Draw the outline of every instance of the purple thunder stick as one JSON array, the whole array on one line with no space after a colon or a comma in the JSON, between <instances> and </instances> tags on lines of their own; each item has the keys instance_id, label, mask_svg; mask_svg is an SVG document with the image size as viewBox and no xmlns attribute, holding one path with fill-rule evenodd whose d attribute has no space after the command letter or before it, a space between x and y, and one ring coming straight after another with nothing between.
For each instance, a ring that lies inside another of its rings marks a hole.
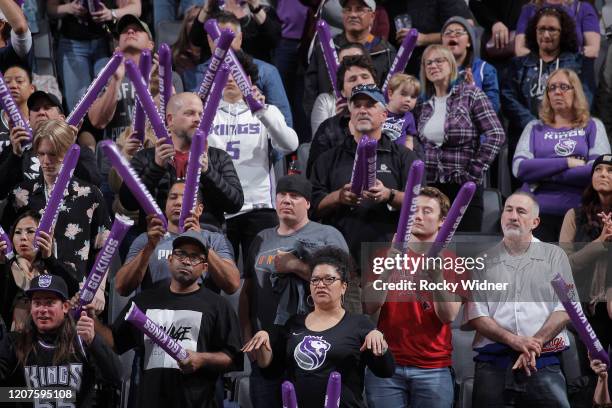
<instances>
[{"instance_id":1,"label":"purple thunder stick","mask_svg":"<svg viewBox=\"0 0 612 408\"><path fill-rule=\"evenodd\" d=\"M201 157L204 152L206 139L206 135L201 129L197 129L192 138L189 157L186 174L183 198L179 220L179 232L184 233L184 225L187 218L191 216L192 211L195 209L197 202L197 195L201 171Z\"/></svg>"},{"instance_id":2,"label":"purple thunder stick","mask_svg":"<svg viewBox=\"0 0 612 408\"><path fill-rule=\"evenodd\" d=\"M412 227L416 213L417 198L421 190L421 182L423 178L424 170L424 163L420 160L414 160L410 167L404 192L404 197L402 203L395 239L393 243L393 247L405 253L408 247Z\"/></svg>"},{"instance_id":3,"label":"purple thunder stick","mask_svg":"<svg viewBox=\"0 0 612 408\"><path fill-rule=\"evenodd\" d=\"M78 303L73 315L77 321L80 316L81 311L84 306L91 303L101 283L104 279L114 256L117 252L121 243L127 232L134 223L130 218L117 214L111 228L110 233L103 246L98 253L94 264L80 292Z\"/></svg>"},{"instance_id":4,"label":"purple thunder stick","mask_svg":"<svg viewBox=\"0 0 612 408\"><path fill-rule=\"evenodd\" d=\"M354 163L351 176L351 192L358 195L361 195L365 183L366 159L366 145L369 139L365 134L360 140L357 147L354 160Z\"/></svg>"},{"instance_id":5,"label":"purple thunder stick","mask_svg":"<svg viewBox=\"0 0 612 408\"><path fill-rule=\"evenodd\" d=\"M248 106L253 114L265 108L253 95L251 88L252 84L238 60L233 50L229 49L224 61L228 66L237 85L241 91ZM216 20L214 19L209 19L204 23L205 29L214 41L221 35L221 31Z\"/></svg>"},{"instance_id":6,"label":"purple thunder stick","mask_svg":"<svg viewBox=\"0 0 612 408\"><path fill-rule=\"evenodd\" d=\"M101 10L102 6L101 8L100 1L98 0L87 0L87 7L90 13L93 12Z\"/></svg>"},{"instance_id":7,"label":"purple thunder stick","mask_svg":"<svg viewBox=\"0 0 612 408\"><path fill-rule=\"evenodd\" d=\"M156 137L159 139L165 138L165 142L171 145L173 144L163 121L160 117L159 113L155 106L153 99L148 89L144 79L134 62L130 60L125 60L125 66L126 74L134 86L138 100L147 116L150 122Z\"/></svg>"},{"instance_id":8,"label":"purple thunder stick","mask_svg":"<svg viewBox=\"0 0 612 408\"><path fill-rule=\"evenodd\" d=\"M367 143L365 149L366 156L365 158L366 166L366 170L364 180L364 190L368 190L375 185L377 176L376 172L377 162L377 155L376 150L378 142L376 139L370 138Z\"/></svg>"},{"instance_id":9,"label":"purple thunder stick","mask_svg":"<svg viewBox=\"0 0 612 408\"><path fill-rule=\"evenodd\" d=\"M14 257L14 252L11 240L2 227L0 225L0 241L4 241L6 243L7 247L5 251L5 256L8 261Z\"/></svg>"},{"instance_id":10,"label":"purple thunder stick","mask_svg":"<svg viewBox=\"0 0 612 408\"><path fill-rule=\"evenodd\" d=\"M33 139L32 134L32 130L27 120L25 120L11 94L9 89L4 80L4 77L0 73L0 105L7 114L9 119L9 123L10 127L20 127L25 129L29 136L29 140L24 145L24 146L31 143Z\"/></svg>"},{"instance_id":11,"label":"purple thunder stick","mask_svg":"<svg viewBox=\"0 0 612 408\"><path fill-rule=\"evenodd\" d=\"M591 359L598 359L604 363L608 367L610 367L610 362L607 350L604 349L595 332L586 317L579 301L576 301L576 297L573 287L572 289L558 272L551 282L554 289L570 318L583 343L587 346Z\"/></svg>"},{"instance_id":12,"label":"purple thunder stick","mask_svg":"<svg viewBox=\"0 0 612 408\"><path fill-rule=\"evenodd\" d=\"M146 187L142 182L134 170L127 161L121 154L115 143L109 140L100 142L100 147L120 176L144 211L148 215L153 215L160 219L164 225L164 228L168 228L167 219Z\"/></svg>"},{"instance_id":13,"label":"purple thunder stick","mask_svg":"<svg viewBox=\"0 0 612 408\"><path fill-rule=\"evenodd\" d=\"M187 359L189 355L185 349L176 341L169 336L166 332L148 317L133 302L124 319L129 322L153 341L157 345L178 362Z\"/></svg>"},{"instance_id":14,"label":"purple thunder stick","mask_svg":"<svg viewBox=\"0 0 612 408\"><path fill-rule=\"evenodd\" d=\"M339 408L340 404L341 390L341 374L335 371L330 374L328 381L326 394L324 406L326 408Z\"/></svg>"},{"instance_id":15,"label":"purple thunder stick","mask_svg":"<svg viewBox=\"0 0 612 408\"><path fill-rule=\"evenodd\" d=\"M172 95L172 56L170 48L167 43L161 43L158 50L159 62L159 83L160 105L159 111L162 118L165 121L167 105Z\"/></svg>"},{"instance_id":16,"label":"purple thunder stick","mask_svg":"<svg viewBox=\"0 0 612 408\"><path fill-rule=\"evenodd\" d=\"M212 126L222 95L223 90L227 82L229 75L229 69L226 64L222 64L221 68L218 70L208 97L204 104L204 108L202 118L198 126L198 127L204 134L205 138L207 138L211 130Z\"/></svg>"},{"instance_id":17,"label":"purple thunder stick","mask_svg":"<svg viewBox=\"0 0 612 408\"><path fill-rule=\"evenodd\" d=\"M382 88L382 91L387 99L387 93L388 83L390 79L394 74L403 72L407 65L413 51L416 46L419 32L413 28L407 34L404 38L390 69Z\"/></svg>"},{"instance_id":18,"label":"purple thunder stick","mask_svg":"<svg viewBox=\"0 0 612 408\"><path fill-rule=\"evenodd\" d=\"M110 60L90 85L84 95L77 104L66 120L67 125L77 126L83 118L97 97L100 92L107 83L110 78L115 72L123 60L123 54L120 52L115 52Z\"/></svg>"},{"instance_id":19,"label":"purple thunder stick","mask_svg":"<svg viewBox=\"0 0 612 408\"><path fill-rule=\"evenodd\" d=\"M62 164L46 205L45 209L35 233L34 242L34 249L38 250L37 238L40 231L44 231L45 233L49 234L58 216L61 204L66 195L65 192L71 179L80 154L80 149L77 144L73 144L68 150L64 157Z\"/></svg>"},{"instance_id":20,"label":"purple thunder stick","mask_svg":"<svg viewBox=\"0 0 612 408\"><path fill-rule=\"evenodd\" d=\"M207 99L216 77L217 72L223 62L235 36L231 30L223 30L219 38L216 42L216 48L211 57L210 62L198 91L198 95L205 103Z\"/></svg>"},{"instance_id":21,"label":"purple thunder stick","mask_svg":"<svg viewBox=\"0 0 612 408\"><path fill-rule=\"evenodd\" d=\"M145 113L142 106L138 100L136 103L134 114L134 121L133 130L135 134L135 138L138 138L142 143L145 137ZM139 68L142 75L148 87L150 80L150 73L152 65L152 58L151 54L149 50L146 49L141 52L139 63Z\"/></svg>"},{"instance_id":22,"label":"purple thunder stick","mask_svg":"<svg viewBox=\"0 0 612 408\"><path fill-rule=\"evenodd\" d=\"M328 24L323 19L319 19L316 24L316 30L323 54L324 59L328 73L336 99L343 98L343 97L338 88L336 75L339 65L338 58L335 47Z\"/></svg>"},{"instance_id":23,"label":"purple thunder stick","mask_svg":"<svg viewBox=\"0 0 612 408\"><path fill-rule=\"evenodd\" d=\"M297 400L295 390L293 384L289 381L284 381L282 384L282 408L297 408Z\"/></svg>"},{"instance_id":24,"label":"purple thunder stick","mask_svg":"<svg viewBox=\"0 0 612 408\"><path fill-rule=\"evenodd\" d=\"M472 199L477 187L475 183L468 181L462 185L447 215L443 224L439 230L434 242L427 253L427 257L435 257L443 248L447 246L452 239L456 230Z\"/></svg>"}]
</instances>

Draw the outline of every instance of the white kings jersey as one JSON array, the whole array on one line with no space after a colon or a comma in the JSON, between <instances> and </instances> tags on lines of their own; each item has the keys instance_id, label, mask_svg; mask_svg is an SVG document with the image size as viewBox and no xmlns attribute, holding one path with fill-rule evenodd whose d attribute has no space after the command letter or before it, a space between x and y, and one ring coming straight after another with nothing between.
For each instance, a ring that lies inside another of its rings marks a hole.
<instances>
[{"instance_id":1,"label":"white kings jersey","mask_svg":"<svg viewBox=\"0 0 612 408\"><path fill-rule=\"evenodd\" d=\"M267 105L259 119L251 113L246 104L242 101L232 104L222 100L217 111L208 140L209 145L226 151L232 158L243 189L244 199L244 204L239 213L226 215L227 219L256 209L267 208L274 208L275 196L275 186L274 173L272 169L270 145L278 152L285 155L296 150L299 142L296 132L287 125L282 114L279 109L272 105Z\"/></svg>"}]
</instances>

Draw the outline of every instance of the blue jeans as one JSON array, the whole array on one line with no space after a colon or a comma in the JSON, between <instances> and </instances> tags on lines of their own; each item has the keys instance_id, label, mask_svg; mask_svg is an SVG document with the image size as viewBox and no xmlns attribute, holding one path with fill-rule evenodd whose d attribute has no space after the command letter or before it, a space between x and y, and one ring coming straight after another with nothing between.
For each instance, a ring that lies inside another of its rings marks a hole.
<instances>
[{"instance_id":1,"label":"blue jeans","mask_svg":"<svg viewBox=\"0 0 612 408\"><path fill-rule=\"evenodd\" d=\"M108 61L110 53L108 39L103 39L89 40L83 41L60 38L58 48L59 64L59 68L63 83L63 94L66 100L66 104L69 112L71 112L92 81Z\"/></svg>"},{"instance_id":2,"label":"blue jeans","mask_svg":"<svg viewBox=\"0 0 612 408\"><path fill-rule=\"evenodd\" d=\"M256 363L251 363L252 370L249 383L249 392L252 405L255 408L278 408L282 407L281 388L282 382L282 378L274 379L269 379L262 377L261 370Z\"/></svg>"},{"instance_id":3,"label":"blue jeans","mask_svg":"<svg viewBox=\"0 0 612 408\"><path fill-rule=\"evenodd\" d=\"M484 362L477 362L475 368L474 388L472 398L473 408L507 408L511 407L570 408L566 391L566 382L559 365L551 365L541 368L528 378L523 372L513 371L510 366L506 369L499 368L492 364Z\"/></svg>"},{"instance_id":4,"label":"blue jeans","mask_svg":"<svg viewBox=\"0 0 612 408\"><path fill-rule=\"evenodd\" d=\"M168 20L173 21L178 20L184 15L186 10L195 5L202 5L202 0L153 0L153 7L155 30L160 21Z\"/></svg>"},{"instance_id":5,"label":"blue jeans","mask_svg":"<svg viewBox=\"0 0 612 408\"><path fill-rule=\"evenodd\" d=\"M452 408L454 398L454 383L453 374L450 367L429 369L410 366L401 366L397 365L393 377L389 378L378 378L370 370L366 368L365 381L366 396L369 408L384 408L389 407L400 408L405 407Z\"/></svg>"}]
</instances>

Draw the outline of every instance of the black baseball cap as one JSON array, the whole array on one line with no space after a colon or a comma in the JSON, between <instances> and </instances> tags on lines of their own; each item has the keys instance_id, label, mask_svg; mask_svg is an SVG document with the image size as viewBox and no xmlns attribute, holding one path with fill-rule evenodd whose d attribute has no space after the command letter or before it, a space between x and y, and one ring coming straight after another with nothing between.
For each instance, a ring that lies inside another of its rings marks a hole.
<instances>
[{"instance_id":1,"label":"black baseball cap","mask_svg":"<svg viewBox=\"0 0 612 408\"><path fill-rule=\"evenodd\" d=\"M208 255L209 246L205 240L203 234L194 230L190 230L183 233L174 239L172 245L173 251L179 247L184 244L188 243L198 245L202 250L207 259Z\"/></svg>"},{"instance_id":2,"label":"black baseball cap","mask_svg":"<svg viewBox=\"0 0 612 408\"><path fill-rule=\"evenodd\" d=\"M117 24L117 37L121 34L125 28L127 26L131 24L135 24L141 27L148 35L150 40L153 40L153 37L149 28L147 24L135 16L130 14L127 14L120 18Z\"/></svg>"},{"instance_id":3,"label":"black baseball cap","mask_svg":"<svg viewBox=\"0 0 612 408\"><path fill-rule=\"evenodd\" d=\"M288 175L280 178L277 183L276 190L277 193L286 192L291 192L299 194L303 196L306 200L311 201L312 185L309 180L301 176L297 175Z\"/></svg>"},{"instance_id":4,"label":"black baseball cap","mask_svg":"<svg viewBox=\"0 0 612 408\"><path fill-rule=\"evenodd\" d=\"M30 288L25 291L26 295L31 298L34 292L52 292L58 295L64 301L68 299L68 292L67 285L63 278L59 276L55 275L48 274L44 274L33 278L30 284Z\"/></svg>"},{"instance_id":5,"label":"black baseball cap","mask_svg":"<svg viewBox=\"0 0 612 408\"><path fill-rule=\"evenodd\" d=\"M612 167L612 154L604 154L597 157L592 166L591 176L593 174L597 165L602 164L611 165Z\"/></svg>"},{"instance_id":6,"label":"black baseball cap","mask_svg":"<svg viewBox=\"0 0 612 408\"><path fill-rule=\"evenodd\" d=\"M30 110L33 108L37 101L44 99L49 102L54 106L58 108L63 115L64 112L61 103L55 95L42 91L36 91L30 95L27 101L27 105Z\"/></svg>"},{"instance_id":7,"label":"black baseball cap","mask_svg":"<svg viewBox=\"0 0 612 408\"><path fill-rule=\"evenodd\" d=\"M353 87L350 98L351 102L356 96L361 95L365 95L377 102L381 103L384 106L386 106L386 101L384 96L382 92L376 85L372 84L361 84Z\"/></svg>"}]
</instances>

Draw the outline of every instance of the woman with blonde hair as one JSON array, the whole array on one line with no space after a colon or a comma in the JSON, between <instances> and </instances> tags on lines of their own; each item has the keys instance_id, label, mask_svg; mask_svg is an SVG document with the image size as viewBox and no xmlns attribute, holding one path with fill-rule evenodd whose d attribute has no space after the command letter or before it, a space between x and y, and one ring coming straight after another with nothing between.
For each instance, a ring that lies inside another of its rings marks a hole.
<instances>
[{"instance_id":1,"label":"woman with blonde hair","mask_svg":"<svg viewBox=\"0 0 612 408\"><path fill-rule=\"evenodd\" d=\"M482 183L487 170L495 158L505 139L504 131L489 99L483 91L474 85L456 81L458 73L455 57L449 49L442 45L430 45L424 52L421 62L421 88L424 93L424 98L414 110L417 124L417 135L420 143L423 147L428 185L437 188L452 200L456 197L461 185L469 180L475 182L478 188L459 226L461 231L480 232L483 210Z\"/></svg>"},{"instance_id":2,"label":"woman with blonde hair","mask_svg":"<svg viewBox=\"0 0 612 408\"><path fill-rule=\"evenodd\" d=\"M521 190L532 192L536 198L540 207L540 225L533 233L542 241L553 242L558 240L563 217L567 210L579 206L582 192L589 183L592 164L599 155L611 152L605 129L600 120L590 117L587 100L577 74L571 70L562 68L552 72L548 79L539 115L540 119L529 122L519 140L514 156L512 169L514 176L524 183Z\"/></svg>"},{"instance_id":3,"label":"woman with blonde hair","mask_svg":"<svg viewBox=\"0 0 612 408\"><path fill-rule=\"evenodd\" d=\"M72 176L54 225L55 245L53 249L53 255L67 266L78 281L84 280L94 262L97 250L101 248L108 234L111 222L100 190L94 185ZM33 143L32 150L40 162L41 173L37 178L23 181L11 189L3 216L4 227L11 225L18 212L29 209L41 214L46 208L49 197L57 179L65 156L75 140L75 131L62 120L47 120L37 129ZM103 310L104 305L100 304L99 311Z\"/></svg>"}]
</instances>

